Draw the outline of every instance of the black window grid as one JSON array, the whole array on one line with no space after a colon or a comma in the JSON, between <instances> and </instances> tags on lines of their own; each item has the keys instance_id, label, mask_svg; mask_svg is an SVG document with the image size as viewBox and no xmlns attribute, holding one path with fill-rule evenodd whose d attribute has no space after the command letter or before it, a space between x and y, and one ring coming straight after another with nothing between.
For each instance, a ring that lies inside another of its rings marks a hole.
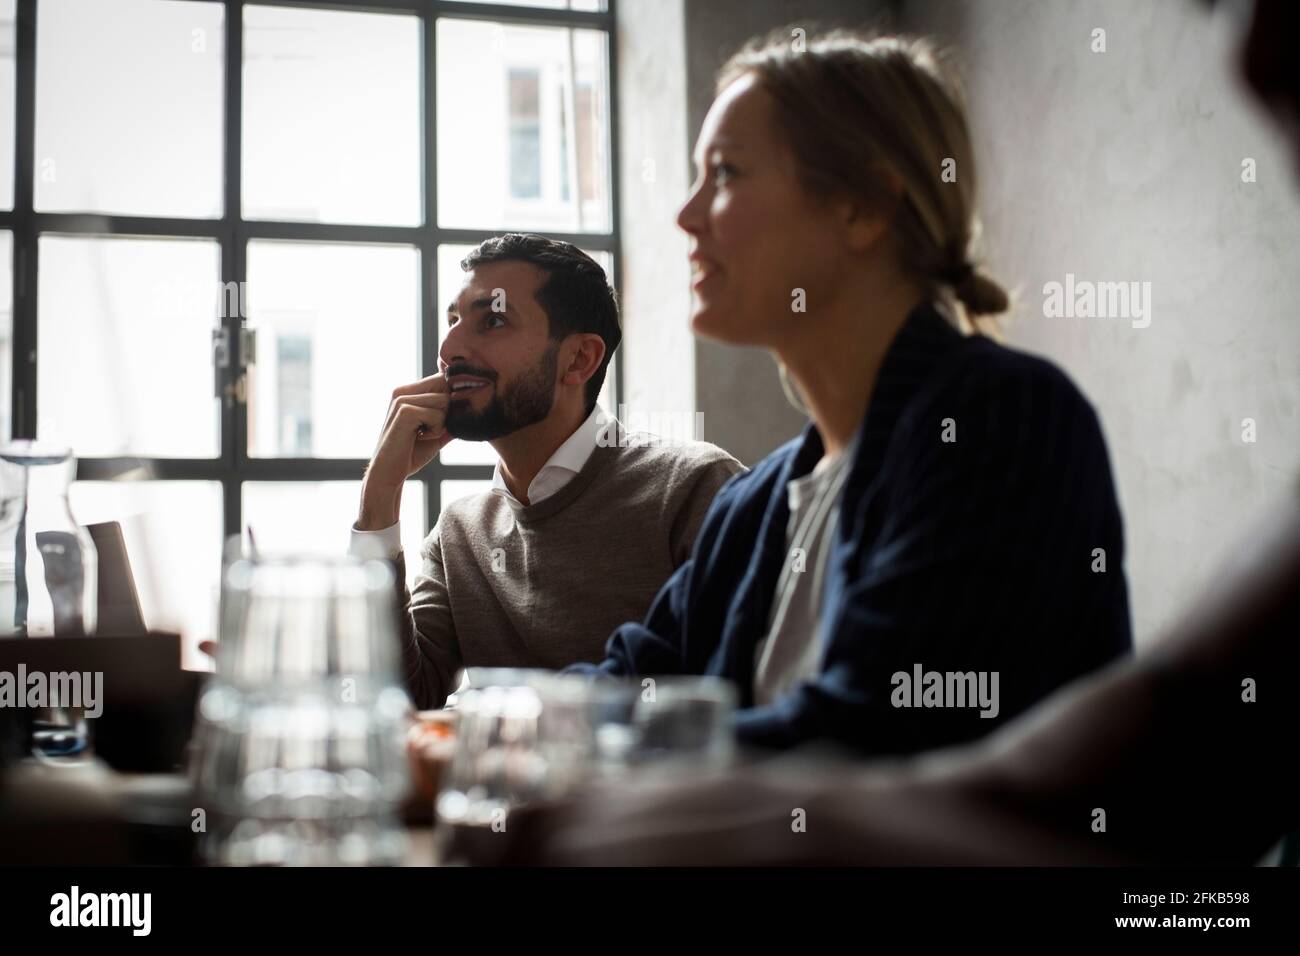
<instances>
[{"instance_id":1,"label":"black window grid","mask_svg":"<svg viewBox=\"0 0 1300 956\"><path fill-rule=\"evenodd\" d=\"M264 239L411 245L420 253L419 346L421 375L437 372L439 339L438 247L449 244L475 244L503 230L439 227L437 211L437 106L436 27L438 19L476 19L511 24L584 28L605 32L607 43L610 231L597 233L533 232L611 255L611 283L620 287L617 53L614 28L616 0L607 0L605 11L583 11L442 0L377 0L371 3L324 0L219 0L225 8L224 105L224 215L219 219L200 219L38 212L34 207L37 0L17 0L16 38L14 203L12 210L0 210L0 228L13 234L13 294L11 438L36 438L37 335L38 241L41 236L205 238L219 243L222 287L247 280L246 254L249 241ZM422 226L356 225L243 219L241 198L243 10L251 6L292 7L336 11L415 14L422 21ZM197 480L221 482L224 536L238 535L242 527L242 486L244 482L360 480L368 459L250 457L247 446L247 404L232 399L242 363L232 360L216 371L221 398L221 446L218 458L79 457L76 480L115 480L144 468L149 480ZM445 464L436 458L410 479L423 482L427 532L441 510L441 480L490 479L494 466ZM232 348L238 348L243 317L229 314L221 319ZM624 388L622 348L613 357L616 404Z\"/></svg>"}]
</instances>

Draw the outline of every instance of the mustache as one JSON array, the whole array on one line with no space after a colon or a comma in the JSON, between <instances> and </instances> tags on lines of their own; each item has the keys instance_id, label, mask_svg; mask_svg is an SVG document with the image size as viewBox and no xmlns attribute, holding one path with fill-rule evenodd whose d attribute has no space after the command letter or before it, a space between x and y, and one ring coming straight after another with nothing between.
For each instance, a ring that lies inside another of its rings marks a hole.
<instances>
[{"instance_id":1,"label":"mustache","mask_svg":"<svg viewBox=\"0 0 1300 956\"><path fill-rule=\"evenodd\" d=\"M450 378L459 375L466 375L484 379L493 382L497 380L497 373L489 369L473 366L463 363L448 365L444 373L445 378Z\"/></svg>"}]
</instances>

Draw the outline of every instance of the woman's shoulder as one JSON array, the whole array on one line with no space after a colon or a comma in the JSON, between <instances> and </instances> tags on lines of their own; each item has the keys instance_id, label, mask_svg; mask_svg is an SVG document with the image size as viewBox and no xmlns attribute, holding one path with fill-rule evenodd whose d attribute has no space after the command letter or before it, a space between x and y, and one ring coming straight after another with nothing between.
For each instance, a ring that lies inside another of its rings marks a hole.
<instances>
[{"instance_id":1,"label":"woman's shoulder","mask_svg":"<svg viewBox=\"0 0 1300 956\"><path fill-rule=\"evenodd\" d=\"M787 441L750 467L734 475L719 492L715 502L724 500L733 504L757 498L766 499L778 485L784 490L783 475L787 473L792 462L806 442L808 433L806 428L802 434Z\"/></svg>"},{"instance_id":2,"label":"woman's shoulder","mask_svg":"<svg viewBox=\"0 0 1300 956\"><path fill-rule=\"evenodd\" d=\"M1016 408L1084 412L1095 415L1092 405L1071 376L1051 359L1002 344L980 335L970 336L963 351L963 359L935 393L936 401L950 401L957 397L964 404L995 404L1004 409Z\"/></svg>"},{"instance_id":3,"label":"woman's shoulder","mask_svg":"<svg viewBox=\"0 0 1300 956\"><path fill-rule=\"evenodd\" d=\"M937 434L955 452L986 456L994 447L1052 449L1062 440L1101 452L1105 444L1099 417L1087 397L1066 371L1048 358L1003 345L982 336L970 336L946 368L939 369L911 401L893 438L909 447L919 443L923 455L932 454L931 439Z\"/></svg>"}]
</instances>

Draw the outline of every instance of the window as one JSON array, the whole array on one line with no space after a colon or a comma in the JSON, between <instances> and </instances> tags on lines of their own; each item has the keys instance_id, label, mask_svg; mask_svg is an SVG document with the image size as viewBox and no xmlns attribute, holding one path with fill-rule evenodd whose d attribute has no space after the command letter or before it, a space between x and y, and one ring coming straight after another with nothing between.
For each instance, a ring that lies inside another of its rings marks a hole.
<instances>
[{"instance_id":1,"label":"window","mask_svg":"<svg viewBox=\"0 0 1300 956\"><path fill-rule=\"evenodd\" d=\"M610 46L614 15L603 0L543 0L465 5L456 0L274 2L257 0L0 0L0 423L4 436L62 440L79 456L72 500L80 521L122 521L149 625L185 633L187 666L205 666L194 646L212 635L223 540L250 527L264 550L342 551L392 387L436 371L441 316L460 282L459 259L479 240L505 230L530 230L577 242L613 273L617 256ZM409 549L419 544L445 501L486 488L496 456L487 445L453 441L403 492L401 536ZM614 404L616 368L612 363L602 401Z\"/></svg>"},{"instance_id":2,"label":"window","mask_svg":"<svg viewBox=\"0 0 1300 956\"><path fill-rule=\"evenodd\" d=\"M276 343L277 406L279 419L278 447L286 453L298 457L310 457L312 450L312 338L304 334L286 334L278 337Z\"/></svg>"},{"instance_id":3,"label":"window","mask_svg":"<svg viewBox=\"0 0 1300 956\"><path fill-rule=\"evenodd\" d=\"M537 69L513 69L508 72L509 158L510 193L511 199L536 199L541 197L541 134L538 105L539 97L539 75Z\"/></svg>"},{"instance_id":4,"label":"window","mask_svg":"<svg viewBox=\"0 0 1300 956\"><path fill-rule=\"evenodd\" d=\"M608 233L612 227L609 96L609 34L602 30L447 18L437 22L438 158L438 219L447 228L508 228L571 233Z\"/></svg>"}]
</instances>

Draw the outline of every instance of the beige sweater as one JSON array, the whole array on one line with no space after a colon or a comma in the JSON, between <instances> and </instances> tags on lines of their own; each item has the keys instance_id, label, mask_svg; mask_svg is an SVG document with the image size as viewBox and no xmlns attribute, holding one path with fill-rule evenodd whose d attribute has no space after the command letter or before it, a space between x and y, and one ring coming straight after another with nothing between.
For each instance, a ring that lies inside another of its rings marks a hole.
<instances>
[{"instance_id":1,"label":"beige sweater","mask_svg":"<svg viewBox=\"0 0 1300 956\"><path fill-rule=\"evenodd\" d=\"M462 667L490 666L558 669L574 662L602 660L606 639L619 624L643 618L656 594L674 570L689 558L694 539L716 491L744 466L721 449L702 441L673 446L636 445L629 442L596 447L583 469L555 494L516 513L501 496L487 493L455 501L444 508L436 526L421 547L422 569L408 594L401 557L397 577L403 605L403 656L408 690L419 709L442 707Z\"/></svg>"}]
</instances>

